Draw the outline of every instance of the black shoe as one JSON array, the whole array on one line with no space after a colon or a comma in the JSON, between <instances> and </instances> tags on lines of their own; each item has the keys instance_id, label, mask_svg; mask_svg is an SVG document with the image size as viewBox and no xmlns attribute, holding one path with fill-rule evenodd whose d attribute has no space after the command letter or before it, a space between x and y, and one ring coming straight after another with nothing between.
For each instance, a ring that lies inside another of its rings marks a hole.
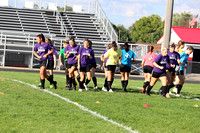
<instances>
[{"instance_id":1,"label":"black shoe","mask_svg":"<svg viewBox=\"0 0 200 133\"><path fill-rule=\"evenodd\" d=\"M57 82L55 80L53 83L55 89L57 89Z\"/></svg>"},{"instance_id":2,"label":"black shoe","mask_svg":"<svg viewBox=\"0 0 200 133\"><path fill-rule=\"evenodd\" d=\"M122 89L126 92L128 92L127 89Z\"/></svg>"},{"instance_id":3,"label":"black shoe","mask_svg":"<svg viewBox=\"0 0 200 133\"><path fill-rule=\"evenodd\" d=\"M166 95L162 95L163 98L166 98Z\"/></svg>"},{"instance_id":4,"label":"black shoe","mask_svg":"<svg viewBox=\"0 0 200 133\"><path fill-rule=\"evenodd\" d=\"M74 86L73 89L73 91L76 91L76 86Z\"/></svg>"},{"instance_id":5,"label":"black shoe","mask_svg":"<svg viewBox=\"0 0 200 133\"><path fill-rule=\"evenodd\" d=\"M149 95L151 94L146 92L145 95L147 96L151 96Z\"/></svg>"}]
</instances>

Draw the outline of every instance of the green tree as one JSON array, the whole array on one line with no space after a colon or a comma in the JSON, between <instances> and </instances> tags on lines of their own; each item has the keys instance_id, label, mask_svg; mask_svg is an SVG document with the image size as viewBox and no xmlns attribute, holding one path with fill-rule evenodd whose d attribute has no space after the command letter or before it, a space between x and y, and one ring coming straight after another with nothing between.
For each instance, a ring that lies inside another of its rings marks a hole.
<instances>
[{"instance_id":1,"label":"green tree","mask_svg":"<svg viewBox=\"0 0 200 133\"><path fill-rule=\"evenodd\" d=\"M193 18L192 14L189 12L182 12L181 14L177 13L173 14L172 26L189 27L189 23Z\"/></svg>"},{"instance_id":2,"label":"green tree","mask_svg":"<svg viewBox=\"0 0 200 133\"><path fill-rule=\"evenodd\" d=\"M65 11L72 11L73 9L73 8L69 6L65 6ZM64 7L57 6L58 11L64 11Z\"/></svg>"},{"instance_id":3,"label":"green tree","mask_svg":"<svg viewBox=\"0 0 200 133\"><path fill-rule=\"evenodd\" d=\"M117 39L120 41L131 41L130 37L130 33L129 30L128 30L123 26L125 25L117 25L117 26L114 24L112 24L112 25L116 32L119 38Z\"/></svg>"},{"instance_id":4,"label":"green tree","mask_svg":"<svg viewBox=\"0 0 200 133\"><path fill-rule=\"evenodd\" d=\"M143 17L137 21L130 27L129 26L130 34L130 38L131 38L133 42L137 42L152 43L156 43L159 38L163 35L164 26L164 22L162 20L160 16L156 15L150 15L152 16L144 17Z\"/></svg>"}]
</instances>

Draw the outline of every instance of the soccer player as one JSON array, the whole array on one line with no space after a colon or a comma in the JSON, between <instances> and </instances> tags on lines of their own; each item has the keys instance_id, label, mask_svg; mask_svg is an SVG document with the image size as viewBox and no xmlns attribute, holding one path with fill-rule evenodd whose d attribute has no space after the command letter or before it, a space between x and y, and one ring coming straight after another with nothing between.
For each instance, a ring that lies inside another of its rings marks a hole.
<instances>
[{"instance_id":1,"label":"soccer player","mask_svg":"<svg viewBox=\"0 0 200 133\"><path fill-rule=\"evenodd\" d=\"M171 67L168 63L166 67L168 68L167 69L166 71L167 73L168 84L167 88L167 92L166 97L170 98L168 97L170 97L169 94L170 87L171 88L174 86L173 83L173 82L175 78L175 66L178 65L180 64L180 57L179 52L178 54L175 50L175 45L173 44L170 45L170 51L169 49L168 54L170 61L171 64L174 65L174 67Z\"/></svg>"},{"instance_id":2,"label":"soccer player","mask_svg":"<svg viewBox=\"0 0 200 133\"><path fill-rule=\"evenodd\" d=\"M90 82L91 78L91 74L89 64L89 59L90 61L93 57L91 56L95 53L94 52L90 47L89 49L89 41L87 38L84 42L84 46L80 48L79 52L77 53L79 54L78 57L78 69L80 69L80 82L79 87L80 85L79 91L81 91L82 92L85 86L86 91L88 91L89 90L87 86L86 85ZM87 78L86 83L84 83L85 73L87 76Z\"/></svg>"},{"instance_id":3,"label":"soccer player","mask_svg":"<svg viewBox=\"0 0 200 133\"><path fill-rule=\"evenodd\" d=\"M190 46L185 50L187 51L180 53L180 65L176 67L176 78L174 84L176 86L177 90L177 96L180 96L180 92L183 86L185 77L184 76L185 63L186 65L189 57L189 55L193 52L193 48L194 47Z\"/></svg>"},{"instance_id":4,"label":"soccer player","mask_svg":"<svg viewBox=\"0 0 200 133\"><path fill-rule=\"evenodd\" d=\"M52 81L57 82L53 80L53 68L54 70L56 67L56 62L57 64L56 57L57 53L55 48L52 43L51 39L47 38L46 37L45 41L48 45L49 43L50 49L53 49L53 53L48 55L48 60L47 69L49 69L49 75L50 73L49 77L50 79L51 77ZM55 87L54 86L53 83L50 83L50 87L51 89ZM51 50L47 51L50 52L50 51Z\"/></svg>"},{"instance_id":5,"label":"soccer player","mask_svg":"<svg viewBox=\"0 0 200 133\"><path fill-rule=\"evenodd\" d=\"M102 61L100 68L102 70L104 70L105 76L105 80L103 88L102 86L102 91L107 91L107 74L106 65L107 59L106 57L105 61L103 61L104 59L104 55L110 48L111 50L112 44L108 44L107 47L107 49L101 54L100 59L101 57L101 63ZM104 65L103 66L103 64L104 64Z\"/></svg>"},{"instance_id":6,"label":"soccer player","mask_svg":"<svg viewBox=\"0 0 200 133\"><path fill-rule=\"evenodd\" d=\"M64 42L63 40L63 48L59 53L59 59L60 65L61 67L65 66L65 71L66 79L66 83L65 87L68 87L69 79L68 65L68 60L65 56L65 52L64 54L65 49L69 44L69 40L65 40ZM62 62L62 57L61 59L62 55L64 58L64 66Z\"/></svg>"},{"instance_id":7,"label":"soccer player","mask_svg":"<svg viewBox=\"0 0 200 133\"><path fill-rule=\"evenodd\" d=\"M179 53L178 51L179 54L183 52L183 49L185 45L185 42L182 40L181 39L178 43L179 49Z\"/></svg>"},{"instance_id":8,"label":"soccer player","mask_svg":"<svg viewBox=\"0 0 200 133\"><path fill-rule=\"evenodd\" d=\"M134 52L128 48L130 48L130 45L126 42L123 47L125 48L122 51L121 49L122 53L121 61L120 64L119 62L120 66L121 80L122 88L126 93L127 91L127 89L126 88L128 84L128 81L131 68L131 59L135 60L136 56Z\"/></svg>"},{"instance_id":9,"label":"soccer player","mask_svg":"<svg viewBox=\"0 0 200 133\"><path fill-rule=\"evenodd\" d=\"M47 59L48 55L52 54L53 53L53 49L48 45L50 44L45 43L45 38L43 34L40 34L36 36L36 39L37 43L34 48L34 55L39 59L40 65L40 77L41 85L40 89L45 89L45 78L47 78L47 80L51 83L49 84L53 83L54 87L57 88L57 84L56 82L52 82L54 81L47 75L46 71L47 63ZM50 51L50 52L47 51L51 50Z\"/></svg>"},{"instance_id":10,"label":"soccer player","mask_svg":"<svg viewBox=\"0 0 200 133\"><path fill-rule=\"evenodd\" d=\"M96 61L95 56L93 51L91 55L92 57L93 58L89 60L89 66L92 78L94 85L93 89L98 89L97 83L97 79L95 75L96 69L97 64L96 66ZM92 49L92 41L90 40L88 40L89 44L89 49ZM85 83L86 87L88 83Z\"/></svg>"},{"instance_id":11,"label":"soccer player","mask_svg":"<svg viewBox=\"0 0 200 133\"><path fill-rule=\"evenodd\" d=\"M69 85L67 89L70 90L71 90L72 86L73 83L73 88L74 92L76 90L76 86L75 75L74 73L77 69L78 58L78 54L80 46L76 45L75 42L74 38L72 37L70 37L69 41L69 45L66 47L64 52L67 59L68 59L68 63L69 79Z\"/></svg>"},{"instance_id":12,"label":"soccer player","mask_svg":"<svg viewBox=\"0 0 200 133\"><path fill-rule=\"evenodd\" d=\"M114 80L114 76L117 63L118 63L121 58L122 54L121 50L117 48L117 45L115 41L113 41L112 44L112 48L104 54L104 56L103 63L106 59L107 58L108 58L106 63L107 75L107 85L109 92L113 92L113 89L112 91L111 86ZM107 91L106 89L105 91Z\"/></svg>"},{"instance_id":13,"label":"soccer player","mask_svg":"<svg viewBox=\"0 0 200 133\"><path fill-rule=\"evenodd\" d=\"M160 94L164 97L166 97L167 83L166 68L166 64L168 63L172 66L170 67L174 67L174 66L170 64L169 56L167 55L168 51L168 49L167 48L163 48L163 49L160 54L156 57L153 63L154 66L153 71L152 77L150 83L150 84L147 89L146 94L146 95L150 96L150 92L153 87L159 78L160 78L161 82L162 82L162 86L159 91L160 92L161 92Z\"/></svg>"},{"instance_id":14,"label":"soccer player","mask_svg":"<svg viewBox=\"0 0 200 133\"><path fill-rule=\"evenodd\" d=\"M149 53L148 53L143 57L142 62L141 64L143 68L144 74L145 79L142 91L142 93L145 93L146 89L146 87L148 87L150 83L151 79L151 76L154 65L153 64L154 61L157 56L157 54L153 53L153 51L154 47L152 46L150 46L149 49Z\"/></svg>"}]
</instances>

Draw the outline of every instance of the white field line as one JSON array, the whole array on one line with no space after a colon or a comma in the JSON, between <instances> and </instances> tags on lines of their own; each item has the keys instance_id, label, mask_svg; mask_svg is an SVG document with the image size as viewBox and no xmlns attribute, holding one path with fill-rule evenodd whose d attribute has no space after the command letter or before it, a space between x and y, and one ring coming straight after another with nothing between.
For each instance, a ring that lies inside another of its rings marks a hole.
<instances>
[{"instance_id":1,"label":"white field line","mask_svg":"<svg viewBox=\"0 0 200 133\"><path fill-rule=\"evenodd\" d=\"M33 88L38 89L45 92L57 97L67 102L75 105L81 109L82 110L88 112L93 115L98 117L104 120L120 127L123 128L128 131L132 133L140 133L136 130L132 130L131 127L128 127L124 125L114 121L111 119L109 119L109 118L97 113L98 112L95 112L91 110L90 110L82 105L81 105L76 102L70 100L55 93L53 93L53 92L46 89L42 90L38 87L32 84L31 84L21 81L15 79L11 79L5 78L8 80L9 80L23 84L27 85Z\"/></svg>"},{"instance_id":2,"label":"white field line","mask_svg":"<svg viewBox=\"0 0 200 133\"><path fill-rule=\"evenodd\" d=\"M200 99L198 98L194 98L186 96L181 95L180 97L188 99L193 99L199 101L200 101ZM136 89L141 89L142 90L144 88L135 86L129 86L131 87L138 88ZM179 96L174 95L176 94L171 93L170 95L172 95L177 97ZM154 92L159 92L156 90L150 90Z\"/></svg>"}]
</instances>

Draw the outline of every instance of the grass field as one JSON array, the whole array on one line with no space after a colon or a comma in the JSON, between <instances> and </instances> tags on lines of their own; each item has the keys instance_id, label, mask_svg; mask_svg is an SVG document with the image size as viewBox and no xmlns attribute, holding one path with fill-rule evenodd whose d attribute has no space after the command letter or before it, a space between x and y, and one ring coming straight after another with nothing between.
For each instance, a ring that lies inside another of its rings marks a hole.
<instances>
[{"instance_id":1,"label":"grass field","mask_svg":"<svg viewBox=\"0 0 200 133\"><path fill-rule=\"evenodd\" d=\"M104 92L92 89L88 92L68 91L63 87L65 84L65 75L54 75L55 79L58 83L58 89L56 90L48 88L49 84L46 79L46 89L77 103L84 106L90 110L96 112L109 119L138 131L142 133L200 133L200 107L192 107L195 105L200 105L200 101L196 100L172 96L170 99L163 98L156 93L152 93L150 97L146 96L141 93L141 89L136 88L142 86L143 81L130 80L128 87L129 93L124 93L121 89L121 82L119 79L115 79L113 87L114 93ZM2 71L0 73L1 80L0 81L0 133L9 132L40 132L53 133L57 132L61 133L72 132L76 133L77 132L87 133L96 132L120 133L125 132L130 132L123 128L109 122L80 109L79 107L50 94L22 83L16 82L9 79L14 79L35 85L39 83L39 73L8 72ZM200 98L200 86L197 84L185 84L182 91L182 95L194 98ZM98 86L103 87L104 78L98 78ZM161 85L159 81L153 89L158 90ZM151 106L148 108L143 107L144 103ZM88 87L92 88L93 85L91 81ZM101 103L96 103L97 100Z\"/></svg>"}]
</instances>

